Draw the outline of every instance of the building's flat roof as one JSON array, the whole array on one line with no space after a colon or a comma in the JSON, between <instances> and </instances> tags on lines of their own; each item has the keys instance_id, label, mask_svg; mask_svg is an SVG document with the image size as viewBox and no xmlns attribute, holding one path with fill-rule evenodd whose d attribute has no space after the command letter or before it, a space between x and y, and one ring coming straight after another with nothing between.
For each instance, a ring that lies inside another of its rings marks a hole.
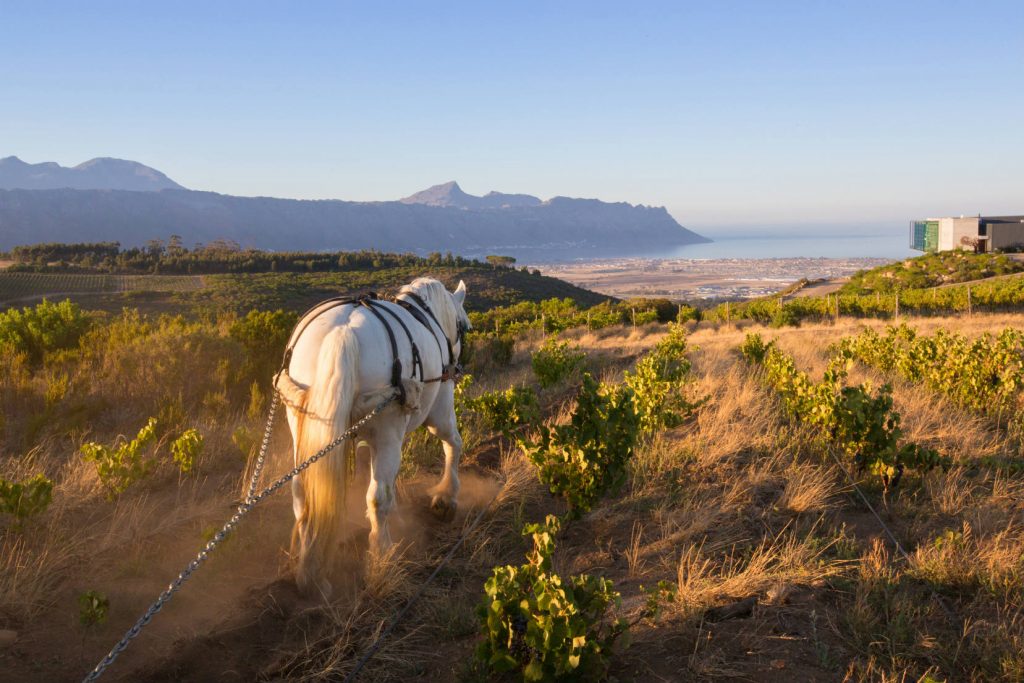
<instances>
[{"instance_id":1,"label":"building's flat roof","mask_svg":"<svg viewBox=\"0 0 1024 683\"><path fill-rule=\"evenodd\" d=\"M961 216L931 217L917 220L930 221L936 221L950 219L977 219L984 223L1013 223L1024 222L1024 215L998 216L979 216L963 215Z\"/></svg>"},{"instance_id":2,"label":"building's flat roof","mask_svg":"<svg viewBox=\"0 0 1024 683\"><path fill-rule=\"evenodd\" d=\"M1024 215L1017 215L1013 216L985 216L981 217L981 221L985 223L1020 223L1024 222Z\"/></svg>"}]
</instances>

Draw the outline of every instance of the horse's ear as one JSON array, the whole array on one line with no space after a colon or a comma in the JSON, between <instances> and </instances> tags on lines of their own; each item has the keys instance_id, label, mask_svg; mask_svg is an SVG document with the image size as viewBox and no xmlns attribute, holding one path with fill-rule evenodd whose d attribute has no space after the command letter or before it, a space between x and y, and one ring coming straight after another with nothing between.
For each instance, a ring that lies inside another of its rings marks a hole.
<instances>
[{"instance_id":1,"label":"horse's ear","mask_svg":"<svg viewBox=\"0 0 1024 683\"><path fill-rule=\"evenodd\" d=\"M453 297L455 301L461 305L463 305L465 301L466 295L466 285L461 279L458 285L453 293Z\"/></svg>"}]
</instances>

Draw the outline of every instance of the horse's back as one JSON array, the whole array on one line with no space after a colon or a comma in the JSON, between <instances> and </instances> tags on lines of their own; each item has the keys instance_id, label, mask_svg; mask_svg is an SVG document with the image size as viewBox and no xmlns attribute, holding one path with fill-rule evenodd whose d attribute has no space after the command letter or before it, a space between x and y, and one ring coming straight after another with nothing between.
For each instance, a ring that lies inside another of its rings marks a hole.
<instances>
[{"instance_id":1,"label":"horse's back","mask_svg":"<svg viewBox=\"0 0 1024 683\"><path fill-rule=\"evenodd\" d=\"M294 345L288 372L301 385L310 386L316 381L318 360L323 340L330 331L346 325L352 329L359 343L358 394L365 394L386 389L391 384L391 371L394 359L388 333L380 319L357 304L334 305L325 304L312 310L299 324L298 338L293 340ZM401 318L418 349L422 364L423 378L417 373L416 379L439 377L445 361L440 350L443 342L402 308L389 302L381 301L380 305L386 306ZM412 352L407 334L389 313L381 312L394 337L403 371L402 378L411 378L413 373ZM425 385L422 397L430 407L440 383L432 382Z\"/></svg>"}]
</instances>

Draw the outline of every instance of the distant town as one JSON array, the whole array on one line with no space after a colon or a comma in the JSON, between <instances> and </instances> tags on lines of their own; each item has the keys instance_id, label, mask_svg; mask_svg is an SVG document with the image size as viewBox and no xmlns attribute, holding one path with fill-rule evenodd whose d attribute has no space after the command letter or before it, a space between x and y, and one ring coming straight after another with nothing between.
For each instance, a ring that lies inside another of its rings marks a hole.
<instances>
[{"instance_id":1,"label":"distant town","mask_svg":"<svg viewBox=\"0 0 1024 683\"><path fill-rule=\"evenodd\" d=\"M849 276L860 270L885 264L893 260L881 258L819 258L798 257L767 259L639 259L633 258L594 260L585 262L529 265L544 273L601 293L621 297L665 297L678 300L715 300L756 298L777 292L802 279L810 281L824 279L833 280Z\"/></svg>"}]
</instances>

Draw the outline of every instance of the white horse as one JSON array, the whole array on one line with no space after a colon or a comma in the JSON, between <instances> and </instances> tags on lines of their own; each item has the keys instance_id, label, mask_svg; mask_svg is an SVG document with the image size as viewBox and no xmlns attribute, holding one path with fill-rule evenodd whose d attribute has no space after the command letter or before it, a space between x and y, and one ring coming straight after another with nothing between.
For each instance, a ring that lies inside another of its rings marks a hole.
<instances>
[{"instance_id":1,"label":"white horse","mask_svg":"<svg viewBox=\"0 0 1024 683\"><path fill-rule=\"evenodd\" d=\"M374 302L393 331L403 370L401 383L406 397L404 405L395 400L355 435L357 460L370 462L370 480L366 495L371 552L380 552L392 545L386 517L395 505L395 486L404 438L422 424L443 442L446 463L440 482L430 491L432 512L444 518L453 518L459 489L458 466L462 448L454 407L454 378L439 379L449 369L449 347L457 360L463 331L470 329L464 306L466 287L461 281L454 292L448 292L438 280L421 278L402 288L397 298L416 306L426 304L426 316L415 317L402 306L384 300ZM336 438L394 391L392 346L381 319L362 305L325 302L309 312L298 324L289 342L290 360L275 382L286 407L296 465ZM331 594L330 574L338 564L342 533L347 469L344 442L333 453L317 462L293 481L293 508L296 519L292 552L297 558L296 579L301 590ZM408 336L390 313L401 317L419 350L423 369L413 380L413 354Z\"/></svg>"}]
</instances>

